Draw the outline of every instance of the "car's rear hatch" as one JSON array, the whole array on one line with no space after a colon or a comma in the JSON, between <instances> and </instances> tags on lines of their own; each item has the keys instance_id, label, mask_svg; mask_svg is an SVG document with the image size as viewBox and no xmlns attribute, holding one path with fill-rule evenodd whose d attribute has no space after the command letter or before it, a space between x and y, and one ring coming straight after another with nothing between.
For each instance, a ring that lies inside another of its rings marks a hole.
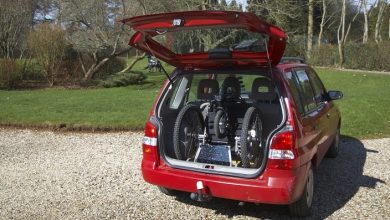
<instances>
[{"instance_id":1,"label":"car's rear hatch","mask_svg":"<svg viewBox=\"0 0 390 220\"><path fill-rule=\"evenodd\" d=\"M144 51L174 66L186 69L205 69L225 67L255 67L269 65L277 65L283 55L286 43L287 37L281 29L265 22L259 19L255 14L246 12L222 11L189 11L182 12L158 14L134 17L122 20L122 23L130 26L135 32L130 41L129 44L140 50ZM189 48L185 51L178 51L176 46L171 44L176 43L181 44L181 48ZM208 43L208 46L203 46L198 49L193 49L198 45ZM247 33L256 34L263 37L251 37ZM237 40L238 42L232 44L232 40ZM244 34L237 31L243 31L248 32ZM206 32L212 28L213 32ZM219 34L215 35L215 29Z\"/></svg>"}]
</instances>

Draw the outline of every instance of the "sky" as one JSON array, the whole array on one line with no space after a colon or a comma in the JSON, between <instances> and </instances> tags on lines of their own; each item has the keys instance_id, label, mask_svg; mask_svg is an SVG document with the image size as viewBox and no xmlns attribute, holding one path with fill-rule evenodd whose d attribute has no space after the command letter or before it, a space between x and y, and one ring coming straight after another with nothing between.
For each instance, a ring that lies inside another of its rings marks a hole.
<instances>
[{"instance_id":1,"label":"sky","mask_svg":"<svg viewBox=\"0 0 390 220\"><path fill-rule=\"evenodd\" d=\"M237 0L238 3L243 5L244 10L245 9L247 5L247 0ZM230 2L230 1L229 0L229 2Z\"/></svg>"}]
</instances>

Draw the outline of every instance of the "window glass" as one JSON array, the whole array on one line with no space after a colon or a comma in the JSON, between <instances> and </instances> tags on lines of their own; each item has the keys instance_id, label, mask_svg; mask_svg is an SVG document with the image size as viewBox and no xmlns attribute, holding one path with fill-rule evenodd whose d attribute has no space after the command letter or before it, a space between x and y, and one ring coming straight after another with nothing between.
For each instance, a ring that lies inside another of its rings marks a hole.
<instances>
[{"instance_id":1,"label":"window glass","mask_svg":"<svg viewBox=\"0 0 390 220\"><path fill-rule=\"evenodd\" d=\"M324 103L325 91L325 90L322 83L319 78L313 70L308 69L307 72L309 77L312 84L313 89L314 93L315 101L319 104Z\"/></svg>"},{"instance_id":2,"label":"window glass","mask_svg":"<svg viewBox=\"0 0 390 220\"><path fill-rule=\"evenodd\" d=\"M298 82L295 75L294 76L293 72L288 72L286 73L287 83L288 83L294 100L298 108L299 113L303 115L304 111L301 99L300 90Z\"/></svg>"},{"instance_id":3,"label":"window glass","mask_svg":"<svg viewBox=\"0 0 390 220\"><path fill-rule=\"evenodd\" d=\"M218 95L222 91L220 91L225 79L228 77L233 77L237 78L240 85L240 97L243 99L249 99L252 88L253 80L255 79L265 77L258 74L233 74L223 73L213 74L207 73L205 74L199 73L195 74L183 74L189 81L190 85L187 85L187 89L189 86L189 91L185 94L188 94L188 102L194 102L198 101L198 90L199 82L204 79L215 79L218 83L219 86L218 91L219 89ZM172 94L175 96L180 92L178 91ZM177 99L174 96L173 99ZM263 92L262 90L258 92ZM261 90L262 88L258 88ZM170 102L174 102L173 100Z\"/></svg>"},{"instance_id":4,"label":"window glass","mask_svg":"<svg viewBox=\"0 0 390 220\"><path fill-rule=\"evenodd\" d=\"M175 84L173 85L175 85L172 98L170 101L170 108L174 109L178 109L178 108L182 102L183 99L186 93L187 86L188 82L188 79L185 77L182 78L177 80Z\"/></svg>"},{"instance_id":5,"label":"window glass","mask_svg":"<svg viewBox=\"0 0 390 220\"><path fill-rule=\"evenodd\" d=\"M302 99L305 111L308 112L316 108L317 106L316 102L315 102L313 90L311 85L310 82L309 78L307 74L304 70L295 70L296 74L299 81L300 86L302 90Z\"/></svg>"}]
</instances>

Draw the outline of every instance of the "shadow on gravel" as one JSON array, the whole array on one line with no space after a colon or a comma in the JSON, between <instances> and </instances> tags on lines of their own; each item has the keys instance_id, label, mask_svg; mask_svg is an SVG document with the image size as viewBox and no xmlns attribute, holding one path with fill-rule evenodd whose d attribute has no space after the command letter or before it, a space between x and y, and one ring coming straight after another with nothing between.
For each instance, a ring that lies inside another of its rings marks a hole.
<instances>
[{"instance_id":1,"label":"shadow on gravel","mask_svg":"<svg viewBox=\"0 0 390 220\"><path fill-rule=\"evenodd\" d=\"M383 181L379 179L363 175L363 169L366 159L367 154L379 152L365 148L362 142L357 139L351 137L343 136L341 140L340 154L334 159L325 158L320 165L315 171L315 184L313 205L312 210L312 214L308 219L323 219L329 216L336 211L344 206L356 193L360 187L364 187L375 188L376 184ZM215 210L215 214L222 215L229 218L239 215L261 218L272 219L290 219L289 212L287 206L282 206L246 203L244 206L239 206L237 201L215 198L211 201L207 203L200 203L191 200L187 194L176 198L177 200L188 204L210 209Z\"/></svg>"}]
</instances>

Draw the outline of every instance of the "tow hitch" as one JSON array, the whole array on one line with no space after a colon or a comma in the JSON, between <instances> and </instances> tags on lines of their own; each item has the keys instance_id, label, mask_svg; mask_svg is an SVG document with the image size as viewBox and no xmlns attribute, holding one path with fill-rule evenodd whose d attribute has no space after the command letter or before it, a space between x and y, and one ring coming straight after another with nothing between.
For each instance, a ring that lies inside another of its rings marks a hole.
<instances>
[{"instance_id":1,"label":"tow hitch","mask_svg":"<svg viewBox=\"0 0 390 220\"><path fill-rule=\"evenodd\" d=\"M212 198L213 197L207 194L206 195L206 190L202 181L197 181L196 185L197 189L197 193L192 193L190 194L190 198L195 201L202 202L207 202L211 200Z\"/></svg>"}]
</instances>

